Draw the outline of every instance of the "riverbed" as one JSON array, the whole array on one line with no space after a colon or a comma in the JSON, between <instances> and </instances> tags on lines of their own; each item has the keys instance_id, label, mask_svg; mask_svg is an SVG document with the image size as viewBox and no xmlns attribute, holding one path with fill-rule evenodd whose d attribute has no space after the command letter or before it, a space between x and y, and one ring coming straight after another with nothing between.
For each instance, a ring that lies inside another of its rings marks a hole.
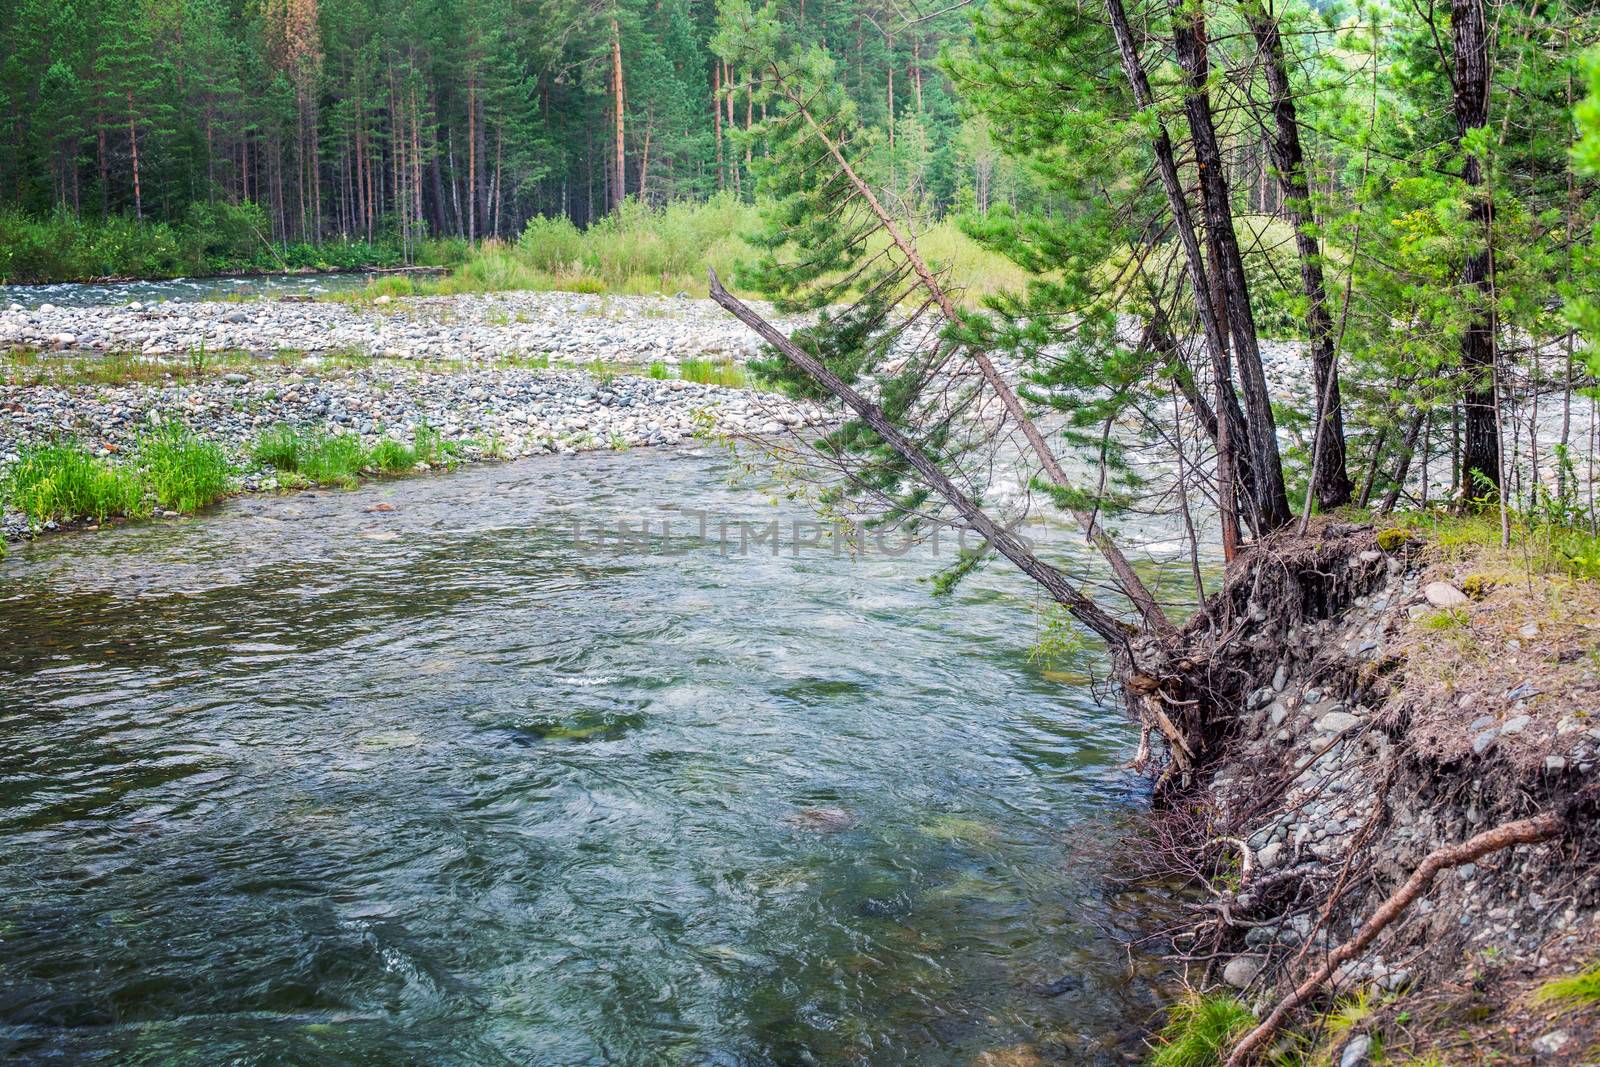
<instances>
[{"instance_id":1,"label":"riverbed","mask_svg":"<svg viewBox=\"0 0 1600 1067\"><path fill-rule=\"evenodd\" d=\"M0 757L0 893L7 902L0 948L0 1048L14 1058L177 1063L970 1064L1001 1050L1016 1064L1123 1062L1154 1002L1117 939L1144 921L1146 903L1107 882L1118 837L1146 794L1126 765L1137 737L1089 685L1100 664L1085 652L1051 665L1032 661L1034 591L1004 568L982 572L951 598L934 599L921 581L941 565L931 546L852 557L793 534L810 513L773 510L765 486L729 481L736 465L712 450L684 448L535 458L341 491L237 498L204 517L55 537L16 547L0 568L0 717L8 743ZM1065 561L1084 551L1066 532L1031 531ZM776 552L739 534L777 520L784 531Z\"/></svg>"}]
</instances>

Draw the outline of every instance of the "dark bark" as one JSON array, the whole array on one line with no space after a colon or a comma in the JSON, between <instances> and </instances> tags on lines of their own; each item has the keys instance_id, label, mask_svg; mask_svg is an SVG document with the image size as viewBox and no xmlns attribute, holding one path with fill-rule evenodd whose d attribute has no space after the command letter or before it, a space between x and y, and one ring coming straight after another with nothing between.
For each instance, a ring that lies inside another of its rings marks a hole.
<instances>
[{"instance_id":1,"label":"dark bark","mask_svg":"<svg viewBox=\"0 0 1600 1067\"><path fill-rule=\"evenodd\" d=\"M1145 327L1143 344L1162 356L1182 395L1195 413L1201 427L1214 445L1219 444L1219 426L1215 407L1206 399L1181 353L1163 316L1158 315ZM1232 388L1220 392L1228 418L1230 438L1236 441L1246 439L1245 418ZM1236 461L1235 482L1242 492L1249 493L1252 480L1249 452L1238 452L1233 456Z\"/></svg>"},{"instance_id":2,"label":"dark bark","mask_svg":"<svg viewBox=\"0 0 1600 1067\"><path fill-rule=\"evenodd\" d=\"M1397 503L1400 495L1403 491L1411 463L1415 453L1418 437L1425 420L1425 413L1420 411L1414 414L1406 432L1392 475L1392 483L1380 505L1379 511L1384 514L1391 512Z\"/></svg>"},{"instance_id":3,"label":"dark bark","mask_svg":"<svg viewBox=\"0 0 1600 1067\"><path fill-rule=\"evenodd\" d=\"M1163 187L1185 257L1185 264L1213 368L1219 398L1225 404L1233 389L1228 367L1227 342L1212 297L1212 289L1187 200L1180 182L1172 140L1164 122L1158 117L1154 121L1151 145ZM1118 46L1121 63L1140 112L1152 107L1154 102L1148 79L1143 69L1122 0L1105 0L1107 14ZM1229 432L1218 436L1218 489L1224 527L1224 553L1230 561L1237 547L1237 510L1232 505L1237 440Z\"/></svg>"},{"instance_id":4,"label":"dark bark","mask_svg":"<svg viewBox=\"0 0 1600 1067\"><path fill-rule=\"evenodd\" d=\"M1270 146L1283 198L1283 211L1295 232L1303 291L1308 299L1307 322L1316 391L1316 411L1320 415L1313 475L1313 493L1321 509L1331 509L1349 502L1353 488L1348 473L1333 323L1327 300L1320 244L1310 230L1315 225L1294 97L1291 89L1278 20L1256 0L1244 8L1260 51L1274 122L1274 133Z\"/></svg>"},{"instance_id":5,"label":"dark bark","mask_svg":"<svg viewBox=\"0 0 1600 1067\"><path fill-rule=\"evenodd\" d=\"M1483 232L1483 245L1469 257L1462 272L1462 285L1477 305L1462 337L1461 350L1463 374L1464 447L1463 462L1466 499L1484 495L1485 485L1500 489L1500 444L1497 417L1493 268L1491 244L1492 208L1484 182L1483 161L1471 152L1464 157L1463 176L1472 198L1468 219ZM1455 49L1453 107L1461 141L1487 126L1490 91L1490 74L1487 33L1483 0L1452 0L1452 30Z\"/></svg>"},{"instance_id":6,"label":"dark bark","mask_svg":"<svg viewBox=\"0 0 1600 1067\"><path fill-rule=\"evenodd\" d=\"M1227 301L1224 308L1243 391L1256 491L1254 497L1263 525L1269 530L1286 524L1291 518L1284 482L1275 426L1241 254L1236 235L1224 166L1206 87L1210 70L1203 24L1183 0L1172 0L1174 48L1186 80L1184 104L1199 178L1201 206L1209 238L1218 255L1212 265Z\"/></svg>"}]
</instances>

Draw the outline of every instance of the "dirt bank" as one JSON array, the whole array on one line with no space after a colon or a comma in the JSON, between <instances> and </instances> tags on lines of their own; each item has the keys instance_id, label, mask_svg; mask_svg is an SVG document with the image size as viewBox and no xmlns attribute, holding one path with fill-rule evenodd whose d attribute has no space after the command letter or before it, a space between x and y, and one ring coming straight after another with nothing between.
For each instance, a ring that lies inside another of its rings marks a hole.
<instances>
[{"instance_id":1,"label":"dirt bank","mask_svg":"<svg viewBox=\"0 0 1600 1067\"><path fill-rule=\"evenodd\" d=\"M1487 852L1475 862L1445 863L1417 896L1332 974L1264 1047L1294 1048L1310 1062L1593 1063L1600 1054L1600 1004L1550 983L1592 970L1600 956L1600 823L1594 801L1600 761L1600 588L1470 540L1429 532L1324 522L1305 537L1278 537L1234 562L1226 588L1186 630L1168 662L1159 698L1193 754L1178 753L1165 781L1167 856L1205 889L1192 921L1173 938L1193 987L1240 997L1260 1017L1355 935L1431 853L1511 822L1543 816L1546 840Z\"/></svg>"}]
</instances>

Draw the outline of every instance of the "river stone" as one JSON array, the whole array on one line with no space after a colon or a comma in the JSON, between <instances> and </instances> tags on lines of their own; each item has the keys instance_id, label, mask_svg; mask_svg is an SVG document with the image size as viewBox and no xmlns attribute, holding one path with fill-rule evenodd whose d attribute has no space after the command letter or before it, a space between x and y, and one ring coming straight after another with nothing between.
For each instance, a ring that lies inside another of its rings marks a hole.
<instances>
[{"instance_id":1,"label":"river stone","mask_svg":"<svg viewBox=\"0 0 1600 1067\"><path fill-rule=\"evenodd\" d=\"M1345 1045L1339 1060L1339 1067L1362 1067L1370 1062L1370 1054L1372 1043L1371 1038L1363 1033L1351 1038Z\"/></svg>"},{"instance_id":2,"label":"river stone","mask_svg":"<svg viewBox=\"0 0 1600 1067\"><path fill-rule=\"evenodd\" d=\"M1265 962L1261 957L1248 955L1239 955L1230 960L1223 970L1224 981L1235 988L1244 989L1251 985L1263 968Z\"/></svg>"},{"instance_id":3,"label":"river stone","mask_svg":"<svg viewBox=\"0 0 1600 1067\"><path fill-rule=\"evenodd\" d=\"M827 833L842 831L854 824L854 818L847 812L838 808L805 808L791 814L786 820L788 824L798 829Z\"/></svg>"},{"instance_id":4,"label":"river stone","mask_svg":"<svg viewBox=\"0 0 1600 1067\"><path fill-rule=\"evenodd\" d=\"M1428 584L1423 590L1426 600L1435 608L1447 609L1463 606L1469 603L1468 597L1461 591L1449 583L1436 581Z\"/></svg>"},{"instance_id":5,"label":"river stone","mask_svg":"<svg viewBox=\"0 0 1600 1067\"><path fill-rule=\"evenodd\" d=\"M1531 1043L1534 1051L1544 1055L1555 1055L1560 1053L1569 1043L1571 1039L1570 1034L1564 1030L1555 1030L1541 1036Z\"/></svg>"},{"instance_id":6,"label":"river stone","mask_svg":"<svg viewBox=\"0 0 1600 1067\"><path fill-rule=\"evenodd\" d=\"M1273 841L1261 849L1257 856L1258 863L1264 869L1270 870L1275 868L1281 863L1284 844L1278 841Z\"/></svg>"},{"instance_id":7,"label":"river stone","mask_svg":"<svg viewBox=\"0 0 1600 1067\"><path fill-rule=\"evenodd\" d=\"M1506 721L1499 729L1500 736L1512 736L1522 733L1531 721L1530 716L1526 715L1518 715Z\"/></svg>"},{"instance_id":8,"label":"river stone","mask_svg":"<svg viewBox=\"0 0 1600 1067\"><path fill-rule=\"evenodd\" d=\"M1356 715L1343 711L1331 711L1320 718L1315 725L1318 731L1331 733L1344 731L1358 725L1362 720Z\"/></svg>"}]
</instances>

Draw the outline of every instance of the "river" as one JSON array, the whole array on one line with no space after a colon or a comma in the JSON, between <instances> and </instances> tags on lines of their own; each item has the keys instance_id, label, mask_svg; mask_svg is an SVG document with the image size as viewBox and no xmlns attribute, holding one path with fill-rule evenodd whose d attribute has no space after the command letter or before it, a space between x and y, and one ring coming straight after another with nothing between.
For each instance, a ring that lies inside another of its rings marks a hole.
<instances>
[{"instance_id":1,"label":"river","mask_svg":"<svg viewBox=\"0 0 1600 1067\"><path fill-rule=\"evenodd\" d=\"M340 273L294 273L83 283L70 282L34 285L0 285L0 308L15 303L25 308L37 308L46 303L71 307L121 305L133 301L148 303L172 300L190 301L271 298L287 296L315 297L364 288L376 274L356 271Z\"/></svg>"},{"instance_id":2,"label":"river","mask_svg":"<svg viewBox=\"0 0 1600 1067\"><path fill-rule=\"evenodd\" d=\"M900 555L739 544L738 521L804 520L767 502L771 487L730 482L727 457L681 449L520 461L333 492L237 499L201 517L41 539L0 562L0 727L7 739L0 763L0 1049L14 1059L133 1063L912 1064L973 1064L985 1050L1030 1048L1045 1062L1122 1062L1153 1002L1112 932L1137 926L1146 904L1106 882L1107 857L1146 788L1124 765L1136 742L1131 726L1079 679L1030 662L1034 593L998 566L941 600L919 582L939 565L928 545ZM672 536L619 545L597 533L617 523L673 519ZM1097 663L1083 653L1057 671L1091 672Z\"/></svg>"}]
</instances>

